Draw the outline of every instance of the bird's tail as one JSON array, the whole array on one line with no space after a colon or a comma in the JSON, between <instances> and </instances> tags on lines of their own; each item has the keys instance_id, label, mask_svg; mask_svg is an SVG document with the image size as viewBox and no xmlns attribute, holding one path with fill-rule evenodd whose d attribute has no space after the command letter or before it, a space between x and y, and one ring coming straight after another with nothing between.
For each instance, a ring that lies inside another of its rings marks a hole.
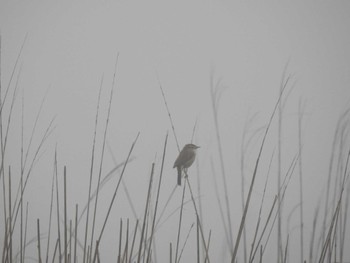
<instances>
[{"instance_id":1,"label":"bird's tail","mask_svg":"<svg viewBox=\"0 0 350 263\"><path fill-rule=\"evenodd\" d=\"M179 165L177 168L178 174L177 183L180 187L181 185L181 168Z\"/></svg>"}]
</instances>

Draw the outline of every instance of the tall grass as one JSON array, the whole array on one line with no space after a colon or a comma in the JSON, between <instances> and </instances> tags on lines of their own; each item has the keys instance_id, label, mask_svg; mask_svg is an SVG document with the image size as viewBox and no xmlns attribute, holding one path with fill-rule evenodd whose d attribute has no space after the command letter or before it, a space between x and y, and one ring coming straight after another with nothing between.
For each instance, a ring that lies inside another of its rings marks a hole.
<instances>
[{"instance_id":1,"label":"tall grass","mask_svg":"<svg viewBox=\"0 0 350 263\"><path fill-rule=\"evenodd\" d=\"M298 137L297 151L291 160L284 159L283 136L283 108L292 89L288 89L291 77L284 69L279 92L266 125L248 134L252 123L257 119L256 114L248 121L242 136L240 163L241 179L242 214L233 214L233 191L240 188L231 185L224 154L225 141L220 128L223 124L219 122L219 107L224 85L211 73L209 87L217 151L212 153L209 164L214 181L214 190L217 201L221 226L203 225L204 219L212 213L202 202L199 163L197 163L197 186L193 178L194 169L187 173L182 188L176 187L167 194L164 190L163 176L167 158L174 158L168 154L168 141L172 135L179 151L181 147L176 134L176 125L166 97L166 93L159 80L160 94L165 106L164 111L169 119L172 134L165 136L161 159L151 162L141 206L135 205L131 197L132 193L124 181L129 166L135 165L132 155L141 134L136 135L123 162L116 163L111 148L109 152L114 162L114 168L104 174L104 163L113 95L117 80L117 56L111 88L109 92L107 114L101 119L102 90L104 85L102 79L99 86L92 138L86 203L79 207L70 196L70 171L64 163L59 162L59 152L56 145L53 156L49 206L47 210L48 222L30 213L33 206L26 201L26 191L34 168L55 127L54 117L41 131L38 124L45 105L46 94L43 98L31 129L27 149L23 141L28 127L24 127L25 113L24 95L21 101L20 162L19 173L15 173L11 162L7 159L12 123L17 118L13 112L21 85L20 78L22 69L18 67L25 41L19 50L7 87L3 88L0 66L0 141L1 158L0 175L2 205L1 226L1 262L29 262L28 250L35 252L35 262L100 262L105 260L104 249L107 244L105 234L111 221L120 222L115 232L116 240L114 258L107 261L147 263L160 261L158 247L159 242L165 243L166 251L160 251L171 262L218 262L213 249L217 247L217 228L222 227L224 231L223 239L230 253L225 262L267 262L267 250L277 254L277 262L346 262L345 254L348 230L347 221L350 196L349 175L349 109L341 115L335 130L325 191L314 211L305 210L303 146L309 142L303 140L303 120L305 105L300 102L298 108L298 122L295 126ZM289 185L297 169L299 177L299 218L300 230L296 238L289 232L282 232L284 221L282 210L289 209L286 205ZM121 184L126 194L127 204L131 208L133 219L120 213L120 218L114 218L112 211L120 199L118 195ZM114 174L118 177L111 193L105 193L110 198L105 212L101 207L101 192ZM248 164L246 153L253 138L261 141L255 152L253 171L245 168ZM257 213L252 207L253 191L258 188L257 179L263 178L262 196ZM171 218L174 222L169 238L164 240L161 226ZM277 187L270 200L266 198L274 174L277 180ZM170 203L175 197L176 190L182 195L175 201L178 207L170 212ZM277 150L270 153L265 149L272 140L276 143ZM313 213L313 220L307 228L305 218L307 213ZM277 137L272 137L273 121L277 123ZM252 177L247 192L245 182L247 176ZM291 245L297 239L301 247L297 249ZM269 160L266 171L261 163L265 159ZM34 139L39 133L43 134L36 145ZM192 142L197 126L197 120L192 131ZM35 236L29 236L31 228L36 230ZM103 134L97 133L102 122ZM289 165L284 173L282 162ZM272 167L277 160L277 173ZM97 214L102 214L102 221L97 220ZM30 217L37 218L35 226ZM272 239L273 234L277 232L277 240ZM0 63L2 49L0 35ZM240 223L235 226L237 217ZM69 213L74 208L74 215ZM220 165L214 164L217 159ZM94 176L97 180L94 186ZM197 189L197 195L192 189Z\"/></svg>"},{"instance_id":2,"label":"tall grass","mask_svg":"<svg viewBox=\"0 0 350 263\"><path fill-rule=\"evenodd\" d=\"M227 179L223 154L222 143L219 126L218 117L218 111L220 99L225 87L221 83L220 79L215 82L214 78L214 74L212 70L210 77L210 91L214 120L216 135L218 149L219 155L221 172L224 190L225 204L226 209L227 223L228 228L225 229L225 233L228 233L228 238L229 243L228 245L230 249L231 254L233 254L233 258L235 258L234 251L232 250L233 246L233 241L232 234L233 236L232 228L231 211L228 194L228 190ZM224 218L221 219L225 222ZM225 226L227 224L222 224Z\"/></svg>"}]
</instances>

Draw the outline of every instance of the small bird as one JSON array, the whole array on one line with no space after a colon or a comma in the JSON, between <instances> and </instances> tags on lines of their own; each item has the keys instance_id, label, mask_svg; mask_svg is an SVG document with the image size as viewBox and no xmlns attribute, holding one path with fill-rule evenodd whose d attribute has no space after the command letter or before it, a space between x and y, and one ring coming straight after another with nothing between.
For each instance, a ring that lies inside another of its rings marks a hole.
<instances>
[{"instance_id":1,"label":"small bird","mask_svg":"<svg viewBox=\"0 0 350 263\"><path fill-rule=\"evenodd\" d=\"M185 169L189 168L193 163L195 159L196 155L196 150L201 147L192 144L186 144L179 154L174 164L173 168L177 167L178 175L177 183L180 187L181 183L181 180L182 170Z\"/></svg>"}]
</instances>

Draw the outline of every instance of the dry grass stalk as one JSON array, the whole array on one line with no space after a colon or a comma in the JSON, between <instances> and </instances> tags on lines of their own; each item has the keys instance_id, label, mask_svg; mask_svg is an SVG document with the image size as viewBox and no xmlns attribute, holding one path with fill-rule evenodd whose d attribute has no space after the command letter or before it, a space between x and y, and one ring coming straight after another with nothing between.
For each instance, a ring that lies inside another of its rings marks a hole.
<instances>
[{"instance_id":1,"label":"dry grass stalk","mask_svg":"<svg viewBox=\"0 0 350 263\"><path fill-rule=\"evenodd\" d=\"M113 96L116 77L117 66L118 64L119 54L118 52L115 64L113 79L111 88L110 93L109 100L108 111L105 124L103 139L101 154L99 172L98 176L97 189L94 207L93 218L91 234L91 239L90 248L91 246L90 254L91 254L93 249L94 232L95 228L96 218L98 199L101 179L102 169L104 157L106 141L106 137L109 123L111 109ZM91 255L90 256L89 254L89 260L91 263ZM98 251L97 247L96 249L96 253Z\"/></svg>"},{"instance_id":2,"label":"dry grass stalk","mask_svg":"<svg viewBox=\"0 0 350 263\"><path fill-rule=\"evenodd\" d=\"M232 257L231 262L234 263L235 261L242 233L245 222L245 220L247 213L253 188L255 180L260 159L264 145L268 132L270 127L277 108L280 103L281 98L283 93L283 90L282 90L278 99L276 103L273 111L270 117L270 119L266 129L265 132L260 148L256 161L256 163L254 169L253 175L250 186L246 202L245 201L245 206L240 225L238 234L236 239L235 246Z\"/></svg>"},{"instance_id":3,"label":"dry grass stalk","mask_svg":"<svg viewBox=\"0 0 350 263\"><path fill-rule=\"evenodd\" d=\"M164 164L166 152L168 136L168 134L167 132L165 139L164 147L163 151L161 167L160 172L158 187L157 192L156 201L153 218L152 227L151 231L149 248L148 250L147 263L150 261L150 249L153 239L155 228L155 223L157 214L158 204L160 193L161 184L162 180Z\"/></svg>"},{"instance_id":4,"label":"dry grass stalk","mask_svg":"<svg viewBox=\"0 0 350 263\"><path fill-rule=\"evenodd\" d=\"M90 173L89 186L87 202L87 212L86 216L85 233L84 238L83 259L83 263L85 263L86 257L86 250L87 240L89 221L90 202L91 196L91 191L92 181L93 169L94 165L95 151L96 138L98 119L101 93L103 82L103 76L102 76L100 84L99 92L98 97L97 107L95 119L94 132L92 147L91 160L90 169Z\"/></svg>"},{"instance_id":5,"label":"dry grass stalk","mask_svg":"<svg viewBox=\"0 0 350 263\"><path fill-rule=\"evenodd\" d=\"M38 262L41 263L42 261L41 256L41 252L40 237L40 222L38 218L37 221L37 238L38 246L37 244L38 250Z\"/></svg>"}]
</instances>

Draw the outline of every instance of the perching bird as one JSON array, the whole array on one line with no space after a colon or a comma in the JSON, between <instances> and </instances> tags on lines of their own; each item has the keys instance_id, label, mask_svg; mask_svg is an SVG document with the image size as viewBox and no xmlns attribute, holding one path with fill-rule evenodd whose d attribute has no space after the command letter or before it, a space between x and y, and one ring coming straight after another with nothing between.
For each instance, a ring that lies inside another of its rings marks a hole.
<instances>
[{"instance_id":1,"label":"perching bird","mask_svg":"<svg viewBox=\"0 0 350 263\"><path fill-rule=\"evenodd\" d=\"M196 155L196 150L201 147L191 144L186 144L179 154L174 164L173 168L177 167L178 174L178 178L177 181L178 185L181 185L181 180L182 170L185 169L189 168L193 163L195 159Z\"/></svg>"}]
</instances>

